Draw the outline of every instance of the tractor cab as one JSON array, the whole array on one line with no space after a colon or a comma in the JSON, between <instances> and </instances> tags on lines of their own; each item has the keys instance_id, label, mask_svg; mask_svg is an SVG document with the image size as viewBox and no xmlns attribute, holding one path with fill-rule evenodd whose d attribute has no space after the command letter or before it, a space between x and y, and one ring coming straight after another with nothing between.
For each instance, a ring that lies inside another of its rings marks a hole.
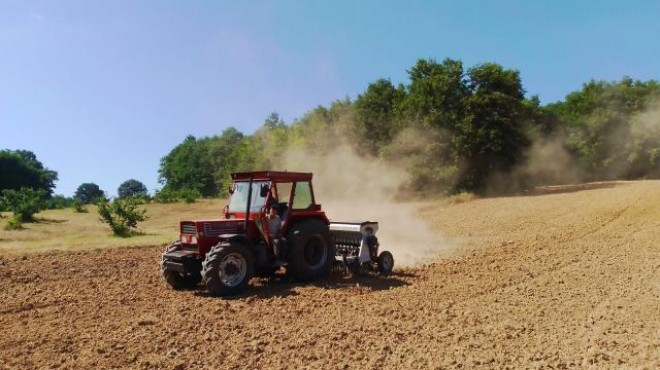
<instances>
[{"instance_id":1,"label":"tractor cab","mask_svg":"<svg viewBox=\"0 0 660 370\"><path fill-rule=\"evenodd\" d=\"M267 230L263 223L271 207L275 208L279 217L282 221L283 225L281 233L285 235L291 224L300 219L316 218L329 225L329 221L319 205L315 201L312 183L312 173L277 172L243 173L232 174L233 184L229 191L230 195L228 203L225 209L225 219L236 220L245 220L248 232L250 228L250 221L255 222L255 227L260 230ZM251 240L260 236L250 235Z\"/></svg>"}]
</instances>

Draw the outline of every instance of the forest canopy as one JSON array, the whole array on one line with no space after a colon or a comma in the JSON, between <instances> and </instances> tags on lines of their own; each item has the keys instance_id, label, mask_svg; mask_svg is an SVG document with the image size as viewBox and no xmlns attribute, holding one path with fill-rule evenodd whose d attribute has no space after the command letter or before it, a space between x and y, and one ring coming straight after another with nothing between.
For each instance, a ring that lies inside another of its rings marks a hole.
<instances>
[{"instance_id":1,"label":"forest canopy","mask_svg":"<svg viewBox=\"0 0 660 370\"><path fill-rule=\"evenodd\" d=\"M625 77L618 81L587 81L580 90L570 93L565 100L543 106L537 96L526 97L519 71L493 63L485 63L466 68L460 60L446 59L441 62L422 58L408 70L409 83L396 85L387 79L379 79L369 84L355 100L344 99L333 102L329 107L319 106L289 124L284 123L277 113L272 113L254 134L246 135L231 127L218 136L199 138L189 136L162 159L159 174L164 187L171 190L193 189L205 196L216 196L226 191L231 172L261 169L277 169L284 165L279 154L291 148L318 155L328 154L341 142L362 155L406 168L409 175L405 187L419 194L430 192L452 193L461 191L503 193L525 189L535 185L600 180L653 178L660 177L660 84L656 81L640 81Z\"/></svg>"}]
</instances>

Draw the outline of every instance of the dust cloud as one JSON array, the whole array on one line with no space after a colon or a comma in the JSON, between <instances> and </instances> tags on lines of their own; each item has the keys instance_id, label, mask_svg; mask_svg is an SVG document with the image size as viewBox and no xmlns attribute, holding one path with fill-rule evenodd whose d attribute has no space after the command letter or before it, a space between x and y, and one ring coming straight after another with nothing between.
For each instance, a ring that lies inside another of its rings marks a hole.
<instances>
[{"instance_id":1,"label":"dust cloud","mask_svg":"<svg viewBox=\"0 0 660 370\"><path fill-rule=\"evenodd\" d=\"M633 137L640 139L650 136L660 136L660 100L657 100L650 103L648 109L638 114L633 117L631 129Z\"/></svg>"},{"instance_id":2,"label":"dust cloud","mask_svg":"<svg viewBox=\"0 0 660 370\"><path fill-rule=\"evenodd\" d=\"M525 184L521 187L555 185L580 183L587 177L575 162L575 160L565 147L566 137L562 134L557 134L547 138L533 137L531 146L526 154L527 160L520 166L512 171L511 177L514 184Z\"/></svg>"},{"instance_id":3,"label":"dust cloud","mask_svg":"<svg viewBox=\"0 0 660 370\"><path fill-rule=\"evenodd\" d=\"M372 157L359 156L349 145L341 144L324 155L313 155L301 149L289 149L282 157L278 167L293 171L312 172L316 201L321 204L331 221L379 221L379 228L377 235L380 245L380 251L388 250L393 254L396 266L401 267L427 262L441 256L447 256L454 250L453 246L431 230L428 224L418 214L420 203L398 202L396 197L408 177L407 169L396 167Z\"/></svg>"},{"instance_id":4,"label":"dust cloud","mask_svg":"<svg viewBox=\"0 0 660 370\"><path fill-rule=\"evenodd\" d=\"M511 176L514 180L527 185L538 186L572 184L594 181L616 180L623 179L635 179L648 176L657 177L659 170L655 160L657 144L660 140L660 100L647 102L647 108L629 117L629 122L623 122L603 133L600 139L604 144L602 149L604 158L599 169L588 171L578 164L576 158L566 149L567 133L559 133L548 138L532 137L532 145L526 154L527 159L523 165L514 170Z\"/></svg>"}]
</instances>

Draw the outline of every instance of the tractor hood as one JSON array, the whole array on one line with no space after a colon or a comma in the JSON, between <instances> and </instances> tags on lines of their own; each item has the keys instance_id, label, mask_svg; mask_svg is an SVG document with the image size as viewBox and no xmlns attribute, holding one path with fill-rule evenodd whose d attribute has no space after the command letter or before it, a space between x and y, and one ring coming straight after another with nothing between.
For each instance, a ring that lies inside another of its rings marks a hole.
<instances>
[{"instance_id":1,"label":"tractor hood","mask_svg":"<svg viewBox=\"0 0 660 370\"><path fill-rule=\"evenodd\" d=\"M245 233L244 221L239 219L218 219L216 220L203 220L181 221L181 234L194 234L198 237L218 237L223 234Z\"/></svg>"}]
</instances>

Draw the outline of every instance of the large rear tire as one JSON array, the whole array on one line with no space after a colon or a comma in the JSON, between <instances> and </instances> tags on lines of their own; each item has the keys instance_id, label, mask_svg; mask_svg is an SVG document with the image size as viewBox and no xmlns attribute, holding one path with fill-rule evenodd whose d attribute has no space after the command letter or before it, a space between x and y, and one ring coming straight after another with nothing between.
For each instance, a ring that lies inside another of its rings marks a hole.
<instances>
[{"instance_id":1,"label":"large rear tire","mask_svg":"<svg viewBox=\"0 0 660 370\"><path fill-rule=\"evenodd\" d=\"M165 280L173 289L178 290L191 289L198 285L202 279L199 271L196 271L188 273L183 273L171 270L166 264L166 254L172 252L182 249L180 242L176 241L169 245L166 249L162 256L160 265L161 273Z\"/></svg>"},{"instance_id":2,"label":"large rear tire","mask_svg":"<svg viewBox=\"0 0 660 370\"><path fill-rule=\"evenodd\" d=\"M202 279L208 290L211 294L221 296L229 296L238 294L246 289L250 280L254 274L254 265L252 253L244 246L237 243L225 242L221 242L208 252L205 259L202 263Z\"/></svg>"},{"instance_id":3,"label":"large rear tire","mask_svg":"<svg viewBox=\"0 0 660 370\"><path fill-rule=\"evenodd\" d=\"M305 282L313 280L328 274L332 267L333 262L335 258L333 245L332 245L328 226L319 220L304 220L295 224L292 229L288 232L287 239L289 243L289 251L288 255L290 263L288 269L291 275L297 280Z\"/></svg>"}]
</instances>

